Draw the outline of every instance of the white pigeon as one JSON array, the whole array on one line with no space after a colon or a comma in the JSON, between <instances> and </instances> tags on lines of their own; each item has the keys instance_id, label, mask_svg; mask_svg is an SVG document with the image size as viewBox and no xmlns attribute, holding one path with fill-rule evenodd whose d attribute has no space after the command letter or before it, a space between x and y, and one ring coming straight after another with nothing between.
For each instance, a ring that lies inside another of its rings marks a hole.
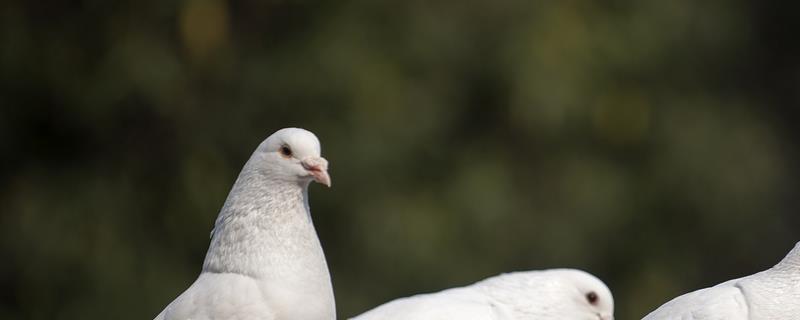
<instances>
[{"instance_id":1,"label":"white pigeon","mask_svg":"<svg viewBox=\"0 0 800 320\"><path fill-rule=\"evenodd\" d=\"M795 246L783 260L770 269L748 276L728 281L712 287L698 290L678 297L668 302L646 316L642 320L670 319L695 320L793 320L800 319L800 241Z\"/></svg>"},{"instance_id":2,"label":"white pigeon","mask_svg":"<svg viewBox=\"0 0 800 320\"><path fill-rule=\"evenodd\" d=\"M260 144L242 169L217 218L201 273L194 283L163 310L155 320L251 320L335 320L335 305L329 272L323 251L311 220L308 202L308 186L312 180L330 187L328 162L320 156L321 150L317 137L306 129L286 128L275 132Z\"/></svg>"},{"instance_id":3,"label":"white pigeon","mask_svg":"<svg viewBox=\"0 0 800 320\"><path fill-rule=\"evenodd\" d=\"M526 271L503 274L483 280L468 286L450 289L434 293L416 295L391 301L356 317L352 320L448 320L452 319L469 320L500 320L523 319L552 320L613 320L613 297L607 286L596 277L583 271L572 269L551 269L540 271Z\"/></svg>"}]
</instances>

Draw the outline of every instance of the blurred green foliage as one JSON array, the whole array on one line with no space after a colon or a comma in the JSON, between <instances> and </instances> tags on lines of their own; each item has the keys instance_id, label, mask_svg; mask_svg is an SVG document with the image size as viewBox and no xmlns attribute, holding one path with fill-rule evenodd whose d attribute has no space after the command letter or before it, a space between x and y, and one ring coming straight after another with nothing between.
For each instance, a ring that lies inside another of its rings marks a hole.
<instances>
[{"instance_id":1,"label":"blurred green foliage","mask_svg":"<svg viewBox=\"0 0 800 320\"><path fill-rule=\"evenodd\" d=\"M565 267L586 269L604 279L616 295L618 319L635 319L678 294L767 268L778 261L800 237L797 203L797 109L800 99L796 4L735 1L402 1L250 1L194 0L172 1L5 1L0 4L0 238L0 319L150 319L193 281L200 269L214 219L244 161L263 138L281 127L300 126L316 132L331 163L333 189L311 188L313 215L331 267L340 318L352 316L395 297L467 284L505 271Z\"/></svg>"}]
</instances>

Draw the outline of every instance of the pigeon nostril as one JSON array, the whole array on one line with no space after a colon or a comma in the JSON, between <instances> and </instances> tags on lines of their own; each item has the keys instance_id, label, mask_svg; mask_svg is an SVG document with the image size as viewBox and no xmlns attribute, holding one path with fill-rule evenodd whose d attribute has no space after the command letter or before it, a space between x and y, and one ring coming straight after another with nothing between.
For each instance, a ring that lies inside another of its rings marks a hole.
<instances>
[{"instance_id":1,"label":"pigeon nostril","mask_svg":"<svg viewBox=\"0 0 800 320\"><path fill-rule=\"evenodd\" d=\"M317 172L326 171L327 169L327 163L324 159L320 158L309 158L311 159L306 159L300 162L304 169L305 169L312 172Z\"/></svg>"},{"instance_id":2,"label":"pigeon nostril","mask_svg":"<svg viewBox=\"0 0 800 320\"><path fill-rule=\"evenodd\" d=\"M313 177L315 181L327 186L330 187L330 178L327 172L327 162L322 158L311 158L313 159L308 159L301 162L302 165L309 175Z\"/></svg>"},{"instance_id":3,"label":"pigeon nostril","mask_svg":"<svg viewBox=\"0 0 800 320\"><path fill-rule=\"evenodd\" d=\"M303 167L308 171L312 173L314 173L321 172L322 170L320 166L316 165L310 165L304 164Z\"/></svg>"}]
</instances>

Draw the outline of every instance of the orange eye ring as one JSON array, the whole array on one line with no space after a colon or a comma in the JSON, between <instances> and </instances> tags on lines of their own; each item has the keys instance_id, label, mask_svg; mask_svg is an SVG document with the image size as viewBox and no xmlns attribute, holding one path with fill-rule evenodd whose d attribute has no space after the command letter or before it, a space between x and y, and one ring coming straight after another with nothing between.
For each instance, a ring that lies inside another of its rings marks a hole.
<instances>
[{"instance_id":1,"label":"orange eye ring","mask_svg":"<svg viewBox=\"0 0 800 320\"><path fill-rule=\"evenodd\" d=\"M289 158L292 157L293 153L290 147L286 145L283 145L279 150L279 151L283 157Z\"/></svg>"}]
</instances>

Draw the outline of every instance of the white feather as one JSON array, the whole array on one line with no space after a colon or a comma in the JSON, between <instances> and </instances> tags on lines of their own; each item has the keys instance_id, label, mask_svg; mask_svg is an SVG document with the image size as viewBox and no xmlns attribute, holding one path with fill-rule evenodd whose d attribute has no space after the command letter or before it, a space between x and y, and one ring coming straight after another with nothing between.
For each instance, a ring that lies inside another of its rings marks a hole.
<instances>
[{"instance_id":1,"label":"white feather","mask_svg":"<svg viewBox=\"0 0 800 320\"><path fill-rule=\"evenodd\" d=\"M553 270L514 272L489 278L466 287L454 288L435 293L417 295L391 301L354 318L352 320L413 320L455 319L468 320L491 319L495 320L528 319L551 320L596 320L613 318L613 298L610 291L601 280L583 271L570 269L551 269ZM593 291L598 298L595 304L589 302L586 295Z\"/></svg>"},{"instance_id":2,"label":"white feather","mask_svg":"<svg viewBox=\"0 0 800 320\"><path fill-rule=\"evenodd\" d=\"M312 179L301 165L303 159L321 159L319 142L311 132L302 129L290 128L280 130L262 142L243 168L226 200L216 221L209 249L200 275L192 285L164 309L156 318L163 320L248 319L327 320L335 319L335 308L330 278L325 258L310 217L307 196L307 187ZM289 146L293 152L291 157L280 154L282 146Z\"/></svg>"},{"instance_id":3,"label":"white feather","mask_svg":"<svg viewBox=\"0 0 800 320\"><path fill-rule=\"evenodd\" d=\"M643 320L673 319L690 320L793 320L800 319L800 242L794 248L786 257L773 268L745 277L728 281L716 286L695 291L678 297L668 302L646 316Z\"/></svg>"}]
</instances>

